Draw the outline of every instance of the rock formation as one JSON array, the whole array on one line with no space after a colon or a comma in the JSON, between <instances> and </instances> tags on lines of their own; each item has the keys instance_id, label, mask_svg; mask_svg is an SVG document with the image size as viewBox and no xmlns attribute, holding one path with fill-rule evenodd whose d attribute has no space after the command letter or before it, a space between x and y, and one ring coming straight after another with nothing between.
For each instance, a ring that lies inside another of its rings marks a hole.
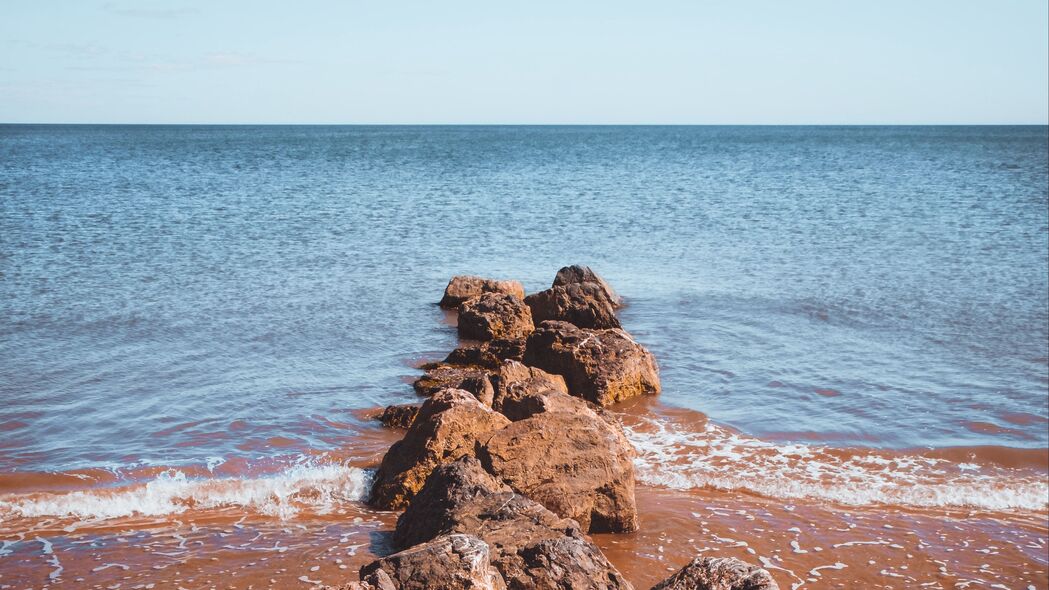
<instances>
[{"instance_id":1,"label":"rock formation","mask_svg":"<svg viewBox=\"0 0 1049 590\"><path fill-rule=\"evenodd\" d=\"M767 570L746 563L740 560L731 558L697 557L684 567L665 580L654 586L651 590L779 590L779 587Z\"/></svg>"},{"instance_id":2,"label":"rock formation","mask_svg":"<svg viewBox=\"0 0 1049 590\"><path fill-rule=\"evenodd\" d=\"M460 337L478 340L491 340L495 339L518 340L526 338L534 328L532 314L528 306L518 296L499 293L485 293L477 297L465 301L459 306L458 329Z\"/></svg>"},{"instance_id":3,"label":"rock formation","mask_svg":"<svg viewBox=\"0 0 1049 590\"><path fill-rule=\"evenodd\" d=\"M613 303L616 308L623 307L622 298L614 291L608 283L588 266L572 265L560 269L557 273L553 282L552 286L557 286L566 285L574 283L594 283L600 286L605 293L606 298Z\"/></svg>"},{"instance_id":4,"label":"rock formation","mask_svg":"<svg viewBox=\"0 0 1049 590\"><path fill-rule=\"evenodd\" d=\"M524 360L525 364L564 376L570 393L601 406L606 406L638 395L657 394L661 386L654 356L621 329L592 330L583 329L564 321L545 321L528 338Z\"/></svg>"},{"instance_id":5,"label":"rock formation","mask_svg":"<svg viewBox=\"0 0 1049 590\"><path fill-rule=\"evenodd\" d=\"M606 292L599 284L582 282L554 286L549 289L527 296L525 302L531 310L531 315L536 325L548 320L566 321L582 328L604 329L609 328L620 328L621 324L615 313L615 305Z\"/></svg>"},{"instance_id":6,"label":"rock formation","mask_svg":"<svg viewBox=\"0 0 1049 590\"><path fill-rule=\"evenodd\" d=\"M467 300L485 293L503 293L513 295L523 300L525 296L523 286L517 281L485 279L481 277L460 275L452 278L446 288L440 303L441 307L454 309Z\"/></svg>"}]
</instances>

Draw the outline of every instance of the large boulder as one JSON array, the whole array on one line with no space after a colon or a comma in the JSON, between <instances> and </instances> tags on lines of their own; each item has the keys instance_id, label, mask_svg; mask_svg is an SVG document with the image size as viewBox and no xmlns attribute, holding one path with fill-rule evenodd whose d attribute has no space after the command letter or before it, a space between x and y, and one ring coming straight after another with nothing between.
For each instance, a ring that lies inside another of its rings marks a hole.
<instances>
[{"instance_id":1,"label":"large boulder","mask_svg":"<svg viewBox=\"0 0 1049 590\"><path fill-rule=\"evenodd\" d=\"M569 393L563 376L551 374L537 368L527 366L520 362L513 360L508 360L503 362L491 376L494 391L493 408L512 418L505 410L511 410L522 403L532 406L536 406L540 399L545 399L544 393L555 392ZM528 416L537 412L533 411Z\"/></svg>"},{"instance_id":2,"label":"large boulder","mask_svg":"<svg viewBox=\"0 0 1049 590\"><path fill-rule=\"evenodd\" d=\"M517 491L538 502L556 514L576 520L588 532L630 532L638 529L633 460L635 456L634 450L620 430L592 413L554 411L539 413L493 432L483 441L477 455L486 470Z\"/></svg>"},{"instance_id":3,"label":"large boulder","mask_svg":"<svg viewBox=\"0 0 1049 590\"><path fill-rule=\"evenodd\" d=\"M369 502L378 508L392 510L403 508L423 485L430 472L439 465L475 453L477 441L488 438L490 433L509 424L509 420L480 402L470 393L462 390L448 389L438 393L424 403L404 438L390 447L376 473Z\"/></svg>"},{"instance_id":4,"label":"large boulder","mask_svg":"<svg viewBox=\"0 0 1049 590\"><path fill-rule=\"evenodd\" d=\"M523 300L525 296L524 289L520 282L507 280L493 280L475 276L459 275L452 278L446 288L440 303L441 307L454 309L467 300L485 293L503 293L513 295Z\"/></svg>"},{"instance_id":5,"label":"large boulder","mask_svg":"<svg viewBox=\"0 0 1049 590\"><path fill-rule=\"evenodd\" d=\"M697 557L684 567L665 580L654 586L651 590L779 590L779 587L768 571L734 558Z\"/></svg>"},{"instance_id":6,"label":"large boulder","mask_svg":"<svg viewBox=\"0 0 1049 590\"><path fill-rule=\"evenodd\" d=\"M516 493L484 471L480 463L473 458L465 457L455 462L441 466L432 472L425 485L398 520L394 538L399 547L424 542L432 538L458 533L474 536L486 542L491 549L491 560L511 590L572 588L601 590L628 589L630 585L585 536L576 521L557 516L536 502Z\"/></svg>"},{"instance_id":7,"label":"large boulder","mask_svg":"<svg viewBox=\"0 0 1049 590\"><path fill-rule=\"evenodd\" d=\"M517 340L526 338L534 328L532 315L528 305L514 295L499 293L486 293L468 300L459 305L458 324L458 334L463 338L478 340L491 340L496 339Z\"/></svg>"},{"instance_id":8,"label":"large boulder","mask_svg":"<svg viewBox=\"0 0 1049 590\"><path fill-rule=\"evenodd\" d=\"M473 344L463 345L453 350L444 360L444 364L461 365L470 365L492 370L498 369L505 360L514 360L521 361L524 355L526 340L523 338L514 340L496 339Z\"/></svg>"},{"instance_id":9,"label":"large boulder","mask_svg":"<svg viewBox=\"0 0 1049 590\"><path fill-rule=\"evenodd\" d=\"M445 389L461 389L470 392L479 400L486 405L491 405L494 394L494 390L489 378L490 372L483 367L467 365L453 365L445 363L430 363L422 367L426 372L413 383L413 388L420 395L429 397Z\"/></svg>"},{"instance_id":10,"label":"large boulder","mask_svg":"<svg viewBox=\"0 0 1049 590\"><path fill-rule=\"evenodd\" d=\"M656 363L653 355L621 329L592 330L580 328L567 322L545 321L533 332L527 340L524 363L563 376L571 393L603 407L635 396L659 393L661 387Z\"/></svg>"},{"instance_id":11,"label":"large boulder","mask_svg":"<svg viewBox=\"0 0 1049 590\"><path fill-rule=\"evenodd\" d=\"M488 544L474 536L459 534L441 536L429 542L377 560L362 567L360 571L361 581L374 588L394 590L504 590L506 586L501 576L490 560L491 553Z\"/></svg>"},{"instance_id":12,"label":"large boulder","mask_svg":"<svg viewBox=\"0 0 1049 590\"><path fill-rule=\"evenodd\" d=\"M576 283L593 283L599 285L604 292L607 299L617 308L622 307L623 303L621 297L612 289L608 283L588 266L576 265L572 265L560 269L556 275L552 286L566 285Z\"/></svg>"},{"instance_id":13,"label":"large boulder","mask_svg":"<svg viewBox=\"0 0 1049 590\"><path fill-rule=\"evenodd\" d=\"M531 317L537 326L545 320L567 321L579 327L601 329L622 327L615 313L615 305L606 292L599 284L582 282L554 286L549 289L527 296L525 302L531 310Z\"/></svg>"}]
</instances>

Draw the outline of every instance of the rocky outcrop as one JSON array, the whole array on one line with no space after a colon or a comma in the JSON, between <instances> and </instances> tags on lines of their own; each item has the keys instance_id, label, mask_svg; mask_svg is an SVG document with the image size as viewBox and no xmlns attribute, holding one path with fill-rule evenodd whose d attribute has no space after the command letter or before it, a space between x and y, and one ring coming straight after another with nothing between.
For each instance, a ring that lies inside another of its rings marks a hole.
<instances>
[{"instance_id":1,"label":"rocky outcrop","mask_svg":"<svg viewBox=\"0 0 1049 590\"><path fill-rule=\"evenodd\" d=\"M501 576L490 560L491 552L488 544L474 536L459 534L453 534L440 537L428 542L377 560L362 567L360 571L361 582L372 588L384 590L504 590L506 586Z\"/></svg>"},{"instance_id":2,"label":"rocky outcrop","mask_svg":"<svg viewBox=\"0 0 1049 590\"><path fill-rule=\"evenodd\" d=\"M470 365L492 370L498 369L505 360L514 360L521 361L524 355L526 340L522 338L517 340L496 339L458 347L449 354L443 363L457 365Z\"/></svg>"},{"instance_id":3,"label":"rocky outcrop","mask_svg":"<svg viewBox=\"0 0 1049 590\"><path fill-rule=\"evenodd\" d=\"M594 330L584 329L566 322L545 321L528 338L524 360L526 364L563 376L571 393L603 407L638 395L655 394L661 390L656 362L651 353L632 339L625 331L618 329Z\"/></svg>"},{"instance_id":4,"label":"rocky outcrop","mask_svg":"<svg viewBox=\"0 0 1049 590\"><path fill-rule=\"evenodd\" d=\"M767 570L733 558L697 557L684 567L665 580L654 586L651 590L779 590L779 587Z\"/></svg>"},{"instance_id":5,"label":"rocky outcrop","mask_svg":"<svg viewBox=\"0 0 1049 590\"><path fill-rule=\"evenodd\" d=\"M376 418L385 426L391 428L409 428L413 422L419 410L420 406L415 404L389 405Z\"/></svg>"},{"instance_id":6,"label":"rocky outcrop","mask_svg":"<svg viewBox=\"0 0 1049 590\"><path fill-rule=\"evenodd\" d=\"M557 516L536 502L516 493L483 470L481 464L472 458L466 457L435 469L422 489L398 520L395 536L397 546L406 546L457 533L471 535L484 541L491 549L491 561L511 590L539 588L558 589L564 588L605 590L630 588L629 584L581 532L577 521Z\"/></svg>"},{"instance_id":7,"label":"rocky outcrop","mask_svg":"<svg viewBox=\"0 0 1049 590\"><path fill-rule=\"evenodd\" d=\"M520 493L538 502L556 514L576 520L587 532L628 532L637 530L638 522L634 491L633 449L620 430L600 419L593 412L585 413L556 411L540 413L493 432L483 441L477 455L487 471Z\"/></svg>"},{"instance_id":8,"label":"rocky outcrop","mask_svg":"<svg viewBox=\"0 0 1049 590\"><path fill-rule=\"evenodd\" d=\"M520 282L507 280L495 280L474 276L459 275L452 278L446 288L439 306L446 308L456 308L465 301L485 293L503 293L515 296L519 299L523 300L525 296L524 289Z\"/></svg>"},{"instance_id":9,"label":"rocky outcrop","mask_svg":"<svg viewBox=\"0 0 1049 590\"><path fill-rule=\"evenodd\" d=\"M617 308L622 307L623 303L622 299L611 287L608 283L588 266L572 265L560 269L557 273L553 282L553 287L577 283L593 283L598 285L604 292L607 299Z\"/></svg>"},{"instance_id":10,"label":"rocky outcrop","mask_svg":"<svg viewBox=\"0 0 1049 590\"><path fill-rule=\"evenodd\" d=\"M526 338L534 328L532 314L528 306L518 296L500 293L485 293L477 297L468 300L459 305L458 330L460 337L478 340L491 340L495 339L518 340Z\"/></svg>"},{"instance_id":11,"label":"rocky outcrop","mask_svg":"<svg viewBox=\"0 0 1049 590\"><path fill-rule=\"evenodd\" d=\"M489 376L489 371L482 367L467 365L452 365L444 363L430 363L422 368L427 372L414 382L413 386L418 394L429 397L445 389L459 389L468 391L484 404L490 406L493 400L494 392Z\"/></svg>"},{"instance_id":12,"label":"rocky outcrop","mask_svg":"<svg viewBox=\"0 0 1049 590\"><path fill-rule=\"evenodd\" d=\"M422 486L430 472L437 466L474 453L478 440L487 439L491 432L509 425L509 420L480 402L470 393L462 390L448 389L437 393L423 404L404 438L393 445L386 454L376 474L369 502L378 508L390 510L404 508Z\"/></svg>"},{"instance_id":13,"label":"rocky outcrop","mask_svg":"<svg viewBox=\"0 0 1049 590\"><path fill-rule=\"evenodd\" d=\"M546 320L565 321L582 328L604 329L609 328L620 328L621 324L615 313L615 305L600 284L583 282L554 286L549 289L525 297L525 302L530 309L532 318L537 325Z\"/></svg>"}]
</instances>

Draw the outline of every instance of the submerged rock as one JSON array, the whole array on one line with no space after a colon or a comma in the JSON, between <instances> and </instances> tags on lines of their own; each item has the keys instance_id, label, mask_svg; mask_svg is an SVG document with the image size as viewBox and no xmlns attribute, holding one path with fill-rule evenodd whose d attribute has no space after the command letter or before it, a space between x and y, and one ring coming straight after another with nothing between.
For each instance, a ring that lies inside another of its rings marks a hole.
<instances>
[{"instance_id":1,"label":"submerged rock","mask_svg":"<svg viewBox=\"0 0 1049 590\"><path fill-rule=\"evenodd\" d=\"M466 365L452 365L444 363L433 363L423 366L426 373L413 383L413 387L418 394L429 397L445 389L458 389L469 391L479 400L486 405L491 405L494 392L489 376L489 371L482 367Z\"/></svg>"},{"instance_id":2,"label":"submerged rock","mask_svg":"<svg viewBox=\"0 0 1049 590\"><path fill-rule=\"evenodd\" d=\"M469 392L448 388L436 394L424 403L404 438L390 447L376 473L369 503L379 508L392 510L404 508L423 484L430 473L437 466L474 453L477 441L488 436L491 432L509 425L509 420L480 402Z\"/></svg>"},{"instance_id":3,"label":"submerged rock","mask_svg":"<svg viewBox=\"0 0 1049 590\"><path fill-rule=\"evenodd\" d=\"M493 432L482 443L477 456L487 470L516 491L538 502L556 514L576 520L588 532L631 532L639 528L635 498L634 450L621 431L590 411L582 412L553 411L539 413Z\"/></svg>"},{"instance_id":4,"label":"submerged rock","mask_svg":"<svg viewBox=\"0 0 1049 590\"><path fill-rule=\"evenodd\" d=\"M546 320L565 321L582 328L604 329L609 328L620 328L621 324L615 313L615 305L601 285L594 283L584 282L553 286L549 289L527 296L525 302L531 310L532 318L536 325Z\"/></svg>"},{"instance_id":5,"label":"submerged rock","mask_svg":"<svg viewBox=\"0 0 1049 590\"><path fill-rule=\"evenodd\" d=\"M362 582L383 590L504 590L506 586L501 576L490 560L491 553L488 544L474 536L459 534L453 534L440 537L428 542L377 560L361 568L360 577Z\"/></svg>"},{"instance_id":6,"label":"submerged rock","mask_svg":"<svg viewBox=\"0 0 1049 590\"><path fill-rule=\"evenodd\" d=\"M395 537L399 547L454 533L468 534L486 542L491 549L491 562L498 570L511 590L522 590L535 588L626 589L632 587L582 533L577 522L554 514L535 501L513 491L485 471L477 460L465 457L455 462L443 465L432 472L425 485L398 520Z\"/></svg>"},{"instance_id":7,"label":"submerged rock","mask_svg":"<svg viewBox=\"0 0 1049 590\"><path fill-rule=\"evenodd\" d=\"M532 315L528 305L514 295L499 293L486 293L462 303L459 307L458 328L459 337L478 340L491 340L496 339L517 340L526 338L534 328Z\"/></svg>"},{"instance_id":8,"label":"submerged rock","mask_svg":"<svg viewBox=\"0 0 1049 590\"><path fill-rule=\"evenodd\" d=\"M444 360L444 364L463 365L471 365L491 370L498 369L505 360L514 360L521 361L524 355L526 340L522 338L517 340L496 339L482 342L478 344L461 346L453 350Z\"/></svg>"},{"instance_id":9,"label":"submerged rock","mask_svg":"<svg viewBox=\"0 0 1049 590\"><path fill-rule=\"evenodd\" d=\"M408 428L410 427L419 411L420 406L416 404L389 405L376 418L381 422L383 426L391 428Z\"/></svg>"},{"instance_id":10,"label":"submerged rock","mask_svg":"<svg viewBox=\"0 0 1049 590\"><path fill-rule=\"evenodd\" d=\"M651 353L631 338L625 331L618 329L593 330L580 328L567 322L557 321L545 321L529 337L526 346L525 363L565 377L570 393L603 407L638 395L657 394L661 388L656 362Z\"/></svg>"},{"instance_id":11,"label":"submerged rock","mask_svg":"<svg viewBox=\"0 0 1049 590\"><path fill-rule=\"evenodd\" d=\"M697 557L681 569L665 580L654 586L651 590L779 590L779 587L768 571L734 558Z\"/></svg>"},{"instance_id":12,"label":"submerged rock","mask_svg":"<svg viewBox=\"0 0 1049 590\"><path fill-rule=\"evenodd\" d=\"M485 293L503 293L516 296L523 301L525 295L523 286L517 281L488 279L476 276L460 275L452 278L447 286L439 306L446 308L457 308L462 302Z\"/></svg>"},{"instance_id":13,"label":"submerged rock","mask_svg":"<svg viewBox=\"0 0 1049 590\"><path fill-rule=\"evenodd\" d=\"M623 303L622 299L610 286L606 281L588 266L572 265L560 269L556 275L552 286L566 285L576 283L595 283L603 290L607 299L617 308L622 307Z\"/></svg>"}]
</instances>

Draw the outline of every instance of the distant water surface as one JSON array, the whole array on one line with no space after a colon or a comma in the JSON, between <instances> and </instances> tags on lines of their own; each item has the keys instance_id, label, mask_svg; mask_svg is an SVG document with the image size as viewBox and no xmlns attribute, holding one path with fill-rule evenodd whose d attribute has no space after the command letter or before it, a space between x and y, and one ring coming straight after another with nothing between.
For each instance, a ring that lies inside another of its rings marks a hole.
<instances>
[{"instance_id":1,"label":"distant water surface","mask_svg":"<svg viewBox=\"0 0 1049 590\"><path fill-rule=\"evenodd\" d=\"M969 446L1047 447L1049 133L1046 127L320 127L2 126L0 144L0 472L206 464L344 446L362 426L351 410L411 400L412 364L443 356L457 341L435 304L449 276L462 273L520 279L530 291L546 288L559 266L576 262L592 265L627 298L622 323L656 354L662 368L664 404L701 411L719 424L763 440L880 449Z\"/></svg>"}]
</instances>

